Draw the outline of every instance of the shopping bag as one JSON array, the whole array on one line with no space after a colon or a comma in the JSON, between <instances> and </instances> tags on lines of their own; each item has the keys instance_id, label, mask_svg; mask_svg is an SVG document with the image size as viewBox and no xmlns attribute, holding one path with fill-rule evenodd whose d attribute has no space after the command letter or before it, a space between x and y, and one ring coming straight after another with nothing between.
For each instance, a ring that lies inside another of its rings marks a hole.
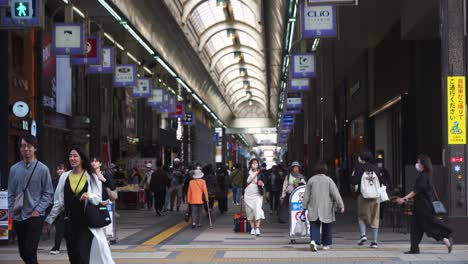
<instances>
[{"instance_id":1,"label":"shopping bag","mask_svg":"<svg viewBox=\"0 0 468 264\"><path fill-rule=\"evenodd\" d=\"M383 184L380 188L379 199L380 197L380 203L386 202L390 200L387 193L386 188L385 184L384 186Z\"/></svg>"},{"instance_id":2,"label":"shopping bag","mask_svg":"<svg viewBox=\"0 0 468 264\"><path fill-rule=\"evenodd\" d=\"M297 222L294 228L294 233L296 236L303 237L307 235L307 223L305 221L301 221L301 220Z\"/></svg>"}]
</instances>

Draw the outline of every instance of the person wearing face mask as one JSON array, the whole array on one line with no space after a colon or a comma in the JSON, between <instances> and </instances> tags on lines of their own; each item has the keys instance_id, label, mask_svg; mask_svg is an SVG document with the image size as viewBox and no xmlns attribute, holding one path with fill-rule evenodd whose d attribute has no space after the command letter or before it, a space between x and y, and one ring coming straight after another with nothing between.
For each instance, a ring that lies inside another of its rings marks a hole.
<instances>
[{"instance_id":1,"label":"person wearing face mask","mask_svg":"<svg viewBox=\"0 0 468 264\"><path fill-rule=\"evenodd\" d=\"M448 250L448 253L451 253L453 245L453 241L451 237L452 230L447 226L433 214L432 202L435 198L434 188L431 181L432 173L433 172L431 159L425 155L419 155L415 167L418 172L418 176L411 192L402 198L395 199L395 202L401 205L407 202L409 199L414 198L414 205L410 236L411 244L411 249L404 254L419 254L420 252L419 245L425 232L428 237L433 237L436 241L443 241Z\"/></svg>"},{"instance_id":2,"label":"person wearing face mask","mask_svg":"<svg viewBox=\"0 0 468 264\"><path fill-rule=\"evenodd\" d=\"M281 198L280 197L282 203L289 200L289 196L294 190L296 188L302 185L306 185L305 177L300 173L300 163L296 161L294 161L291 165L291 170L290 174L286 177L283 183L282 193Z\"/></svg>"},{"instance_id":3,"label":"person wearing face mask","mask_svg":"<svg viewBox=\"0 0 468 264\"><path fill-rule=\"evenodd\" d=\"M245 183L244 194L244 200L246 207L246 214L251 226L251 235L261 236L260 228L261 220L265 219L264 212L262 208L263 204L263 193L264 181L263 176L260 172L259 161L255 158L250 161L250 169Z\"/></svg>"}]
</instances>

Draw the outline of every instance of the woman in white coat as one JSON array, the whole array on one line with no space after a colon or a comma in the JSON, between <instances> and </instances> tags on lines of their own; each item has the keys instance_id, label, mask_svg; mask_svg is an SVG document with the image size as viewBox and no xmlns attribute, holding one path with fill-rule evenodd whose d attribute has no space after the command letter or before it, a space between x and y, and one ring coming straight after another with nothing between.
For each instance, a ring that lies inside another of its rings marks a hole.
<instances>
[{"instance_id":1,"label":"woman in white coat","mask_svg":"<svg viewBox=\"0 0 468 264\"><path fill-rule=\"evenodd\" d=\"M250 166L249 175L244 184L245 185L244 192L244 200L246 208L246 216L250 223L251 227L251 235L261 236L260 228L261 220L265 219L264 212L262 208L263 204L263 192L264 182L263 175L264 174L260 173L259 164L258 160L254 158L250 162Z\"/></svg>"},{"instance_id":2,"label":"woman in white coat","mask_svg":"<svg viewBox=\"0 0 468 264\"><path fill-rule=\"evenodd\" d=\"M85 208L88 203L96 205L102 202L102 184L92 170L89 159L85 153L79 148L75 147L70 150L69 155L69 163L72 170L62 174L59 180L54 197L54 205L52 210L45 222L51 225L59 214L64 210L65 232L65 236L68 255L70 263L75 264L113 264L114 262L111 256L111 252L104 232L104 228L89 228L87 222L85 215Z\"/></svg>"}]
</instances>

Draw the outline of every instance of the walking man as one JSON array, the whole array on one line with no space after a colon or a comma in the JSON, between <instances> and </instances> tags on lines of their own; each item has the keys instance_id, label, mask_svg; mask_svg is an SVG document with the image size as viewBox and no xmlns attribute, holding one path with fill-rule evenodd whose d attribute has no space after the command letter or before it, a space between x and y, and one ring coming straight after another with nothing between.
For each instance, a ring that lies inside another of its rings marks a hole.
<instances>
[{"instance_id":1,"label":"walking man","mask_svg":"<svg viewBox=\"0 0 468 264\"><path fill-rule=\"evenodd\" d=\"M21 138L20 143L20 149L22 160L11 167L9 176L8 189L8 207L13 216L13 225L18 238L18 244L20 256L26 264L37 264L37 250L45 215L46 209L52 204L54 192L49 169L46 165L36 159L36 154L38 143L35 137L29 135Z\"/></svg>"}]
</instances>

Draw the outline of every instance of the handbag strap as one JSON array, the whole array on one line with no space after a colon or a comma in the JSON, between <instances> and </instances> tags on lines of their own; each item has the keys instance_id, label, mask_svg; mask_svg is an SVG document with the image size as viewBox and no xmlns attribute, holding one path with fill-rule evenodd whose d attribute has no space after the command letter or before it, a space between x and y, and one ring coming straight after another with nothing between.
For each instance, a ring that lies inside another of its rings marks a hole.
<instances>
[{"instance_id":1,"label":"handbag strap","mask_svg":"<svg viewBox=\"0 0 468 264\"><path fill-rule=\"evenodd\" d=\"M437 191L435 188L435 186L431 184L433 189L434 195L437 201L440 201Z\"/></svg>"},{"instance_id":2,"label":"handbag strap","mask_svg":"<svg viewBox=\"0 0 468 264\"><path fill-rule=\"evenodd\" d=\"M31 173L29 178L27 184L23 190L24 193L29 186L31 179L33 175L33 173L34 173L38 163L38 160L37 160L32 172Z\"/></svg>"},{"instance_id":3,"label":"handbag strap","mask_svg":"<svg viewBox=\"0 0 468 264\"><path fill-rule=\"evenodd\" d=\"M249 182L248 182L247 186L248 186L255 181L256 181L256 180L258 176L259 172L253 177L253 179Z\"/></svg>"},{"instance_id":4,"label":"handbag strap","mask_svg":"<svg viewBox=\"0 0 468 264\"><path fill-rule=\"evenodd\" d=\"M83 172L76 187L75 188L74 192L73 192L75 196L77 196L76 192L80 184L84 174L85 170L83 170Z\"/></svg>"}]
</instances>

